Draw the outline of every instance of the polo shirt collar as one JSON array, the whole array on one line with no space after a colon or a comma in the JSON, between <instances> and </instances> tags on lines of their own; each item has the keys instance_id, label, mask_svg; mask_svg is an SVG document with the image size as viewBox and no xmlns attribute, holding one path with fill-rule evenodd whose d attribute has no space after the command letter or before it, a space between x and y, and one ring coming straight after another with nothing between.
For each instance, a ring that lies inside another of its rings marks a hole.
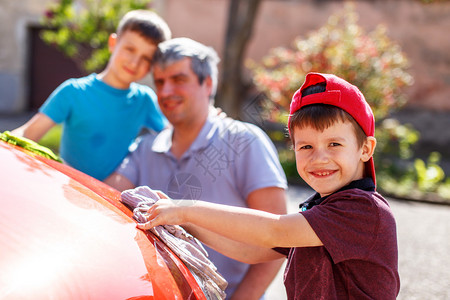
<instances>
[{"instance_id":1,"label":"polo shirt collar","mask_svg":"<svg viewBox=\"0 0 450 300\"><path fill-rule=\"evenodd\" d=\"M218 116L213 114L209 114L199 134L190 147L182 156L190 155L190 153L198 151L204 149L210 145L214 136L218 130L218 126L217 121ZM158 134L153 142L152 147L152 151L160 153L169 153L172 146L173 127L171 126L165 129Z\"/></svg>"},{"instance_id":2,"label":"polo shirt collar","mask_svg":"<svg viewBox=\"0 0 450 300\"><path fill-rule=\"evenodd\" d=\"M348 184L348 185L343 187L337 191L331 194L321 198L319 193L316 193L309 198L304 202L299 205L300 211L304 211L311 208L316 205L320 204L322 202L327 198L332 195L341 191L357 188L366 191L375 191L375 185L372 179L368 177L362 179L353 181Z\"/></svg>"}]
</instances>

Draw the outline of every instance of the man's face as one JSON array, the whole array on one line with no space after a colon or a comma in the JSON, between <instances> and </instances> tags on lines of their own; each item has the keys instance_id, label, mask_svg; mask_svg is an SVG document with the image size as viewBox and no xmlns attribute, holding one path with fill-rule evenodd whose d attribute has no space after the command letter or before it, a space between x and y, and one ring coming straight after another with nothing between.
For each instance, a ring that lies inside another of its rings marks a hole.
<instances>
[{"instance_id":1,"label":"man's face","mask_svg":"<svg viewBox=\"0 0 450 300\"><path fill-rule=\"evenodd\" d=\"M190 65L191 63L191 58L185 58L168 65L163 68L158 64L153 67L153 74L158 100L161 110L173 126L184 124L189 125L194 123L198 120L204 120L208 113L209 101L209 96L211 93L211 80L209 77L200 84L196 75L192 70Z\"/></svg>"},{"instance_id":2,"label":"man's face","mask_svg":"<svg viewBox=\"0 0 450 300\"><path fill-rule=\"evenodd\" d=\"M114 34L110 36L109 43L110 50L112 54L108 66L109 71L106 76L105 82L117 88L128 88L131 83L140 80L147 75L150 69L152 56L158 47L136 32L127 30L118 37Z\"/></svg>"}]
</instances>

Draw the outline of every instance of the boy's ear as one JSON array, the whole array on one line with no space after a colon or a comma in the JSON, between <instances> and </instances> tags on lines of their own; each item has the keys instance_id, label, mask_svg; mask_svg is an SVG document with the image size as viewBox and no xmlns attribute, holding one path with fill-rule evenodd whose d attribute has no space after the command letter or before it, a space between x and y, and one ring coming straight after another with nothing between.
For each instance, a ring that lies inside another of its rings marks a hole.
<instances>
[{"instance_id":1,"label":"boy's ear","mask_svg":"<svg viewBox=\"0 0 450 300\"><path fill-rule=\"evenodd\" d=\"M112 33L112 35L111 33L108 39L108 47L110 52L112 53L115 47L117 40L117 35L116 33Z\"/></svg>"},{"instance_id":2,"label":"boy's ear","mask_svg":"<svg viewBox=\"0 0 450 300\"><path fill-rule=\"evenodd\" d=\"M370 136L368 137L367 137L362 147L362 156L361 158L363 162L366 162L373 156L376 145L377 142L375 137Z\"/></svg>"}]
</instances>

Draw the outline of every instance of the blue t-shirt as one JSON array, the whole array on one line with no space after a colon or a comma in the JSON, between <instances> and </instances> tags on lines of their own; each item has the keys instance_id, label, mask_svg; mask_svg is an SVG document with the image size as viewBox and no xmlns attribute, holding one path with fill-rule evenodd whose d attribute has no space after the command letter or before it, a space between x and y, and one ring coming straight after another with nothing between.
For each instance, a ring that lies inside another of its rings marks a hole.
<instances>
[{"instance_id":1,"label":"blue t-shirt","mask_svg":"<svg viewBox=\"0 0 450 300\"><path fill-rule=\"evenodd\" d=\"M232 120L228 118L222 119L214 115L209 117L198 136L187 151L178 159L174 157L170 150L172 145L172 128L167 128L156 136L150 135L143 136L139 142L136 149L132 151L116 171L126 177L137 186L146 185L155 190L160 190L173 199L197 199L210 202L243 207L247 207L246 199L250 193L258 189L269 187L287 188L287 181L279 161L277 152L273 144L264 132L259 128L251 124ZM230 296L247 272L248 265L234 260L206 247L212 262L217 266L218 270L228 282L226 293Z\"/></svg>"},{"instance_id":2,"label":"blue t-shirt","mask_svg":"<svg viewBox=\"0 0 450 300\"><path fill-rule=\"evenodd\" d=\"M144 126L156 131L162 130L167 122L159 109L156 96L151 88L133 82L128 89L116 89L96 78L96 73L89 76L77 79L70 79L61 84L50 96L39 110L57 123L63 123L63 129L60 147L60 156L66 163L79 170L98 179L103 180L112 173L126 156L130 145Z\"/></svg>"}]
</instances>

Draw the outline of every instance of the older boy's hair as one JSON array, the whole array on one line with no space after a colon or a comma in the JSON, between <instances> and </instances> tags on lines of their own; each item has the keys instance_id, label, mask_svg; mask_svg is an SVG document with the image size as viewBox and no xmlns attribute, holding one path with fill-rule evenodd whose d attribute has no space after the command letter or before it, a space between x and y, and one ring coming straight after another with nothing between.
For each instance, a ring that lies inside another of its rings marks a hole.
<instances>
[{"instance_id":1,"label":"older boy's hair","mask_svg":"<svg viewBox=\"0 0 450 300\"><path fill-rule=\"evenodd\" d=\"M154 12L149 10L133 10L126 13L119 23L116 32L119 38L124 32L128 31L132 31L136 32L148 40L156 45L162 42L171 38L171 32L169 27L165 21L158 15Z\"/></svg>"},{"instance_id":2,"label":"older boy's hair","mask_svg":"<svg viewBox=\"0 0 450 300\"><path fill-rule=\"evenodd\" d=\"M294 145L293 131L294 133L295 128L303 128L307 126L310 126L316 130L323 131L337 122L350 122L353 126L359 148L362 147L367 136L361 127L352 116L342 109L333 105L321 104L312 104L304 107L294 113L291 117L288 125L291 133L291 140ZM324 92L326 88L325 83L320 83L311 86L302 91L302 97L313 94Z\"/></svg>"},{"instance_id":3,"label":"older boy's hair","mask_svg":"<svg viewBox=\"0 0 450 300\"><path fill-rule=\"evenodd\" d=\"M158 49L153 56L152 65L161 65L164 69L168 65L186 58L191 58L191 69L196 75L200 84L208 77L210 77L212 81L212 92L210 98L212 103L216 92L218 80L218 64L220 60L215 50L211 47L207 46L188 38L183 37L181 38L174 38L158 45Z\"/></svg>"}]
</instances>

